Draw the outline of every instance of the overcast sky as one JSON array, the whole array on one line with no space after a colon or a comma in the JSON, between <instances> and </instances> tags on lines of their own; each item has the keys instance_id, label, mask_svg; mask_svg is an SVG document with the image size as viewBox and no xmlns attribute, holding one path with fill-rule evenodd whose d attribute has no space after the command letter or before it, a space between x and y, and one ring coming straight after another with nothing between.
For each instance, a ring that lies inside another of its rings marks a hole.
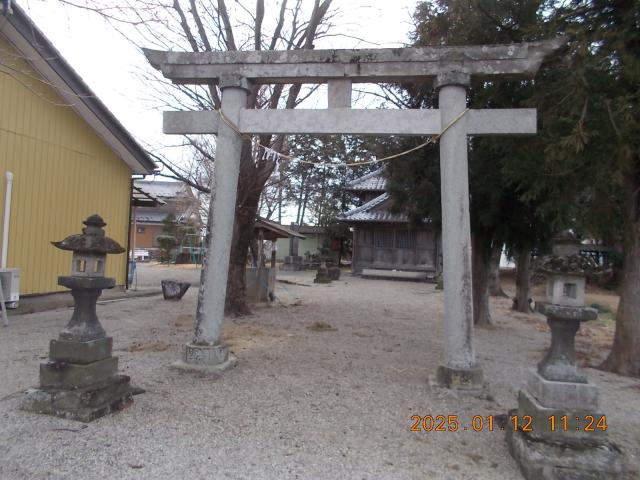
<instances>
[{"instance_id":1,"label":"overcast sky","mask_svg":"<svg viewBox=\"0 0 640 480\"><path fill-rule=\"evenodd\" d=\"M17 0L20 4L71 65L83 78L98 96L142 145L150 148L179 143L179 138L162 135L162 113L153 107L145 92L146 86L139 79L140 68L147 68L146 61L136 46L116 32L100 17L87 11L61 5L57 0ZM410 18L417 0L334 0L333 4L341 11L334 32L357 37L370 43L347 37L332 37L316 44L316 48L375 48L404 46L407 42L411 27ZM254 9L255 0L242 0L250 7ZM312 108L320 105L312 104L305 107ZM303 0L311 6L312 0Z\"/></svg>"}]
</instances>

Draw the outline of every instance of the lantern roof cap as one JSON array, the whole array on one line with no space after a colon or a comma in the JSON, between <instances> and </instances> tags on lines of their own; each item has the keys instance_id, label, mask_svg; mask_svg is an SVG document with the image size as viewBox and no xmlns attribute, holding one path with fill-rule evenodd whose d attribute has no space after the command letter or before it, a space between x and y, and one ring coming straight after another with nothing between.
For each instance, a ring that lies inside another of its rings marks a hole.
<instances>
[{"instance_id":1,"label":"lantern roof cap","mask_svg":"<svg viewBox=\"0 0 640 480\"><path fill-rule=\"evenodd\" d=\"M536 270L542 273L551 274L561 274L582 276L588 272L594 272L601 268L594 259L590 257L586 257L578 254L570 255L553 255L543 256Z\"/></svg>"},{"instance_id":2,"label":"lantern roof cap","mask_svg":"<svg viewBox=\"0 0 640 480\"><path fill-rule=\"evenodd\" d=\"M82 229L82 234L73 234L58 242L50 242L56 247L62 250L72 251L78 253L117 254L123 253L125 250L118 242L106 236L103 227L107 225L99 214L93 214L86 219L83 223L86 227Z\"/></svg>"}]
</instances>

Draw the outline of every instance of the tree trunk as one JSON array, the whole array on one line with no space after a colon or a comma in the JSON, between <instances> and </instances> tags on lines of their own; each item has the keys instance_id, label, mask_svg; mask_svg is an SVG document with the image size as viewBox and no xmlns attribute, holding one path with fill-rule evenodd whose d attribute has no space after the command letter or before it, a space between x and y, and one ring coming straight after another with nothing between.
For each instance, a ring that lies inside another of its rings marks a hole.
<instances>
[{"instance_id":1,"label":"tree trunk","mask_svg":"<svg viewBox=\"0 0 640 480\"><path fill-rule=\"evenodd\" d=\"M498 297L509 297L502 289L500 277L500 263L502 252L502 245L497 245L492 248L490 260L490 265L488 281L489 285L489 292L491 296Z\"/></svg>"},{"instance_id":2,"label":"tree trunk","mask_svg":"<svg viewBox=\"0 0 640 480\"><path fill-rule=\"evenodd\" d=\"M530 271L531 253L528 248L523 248L518 252L516 263L516 295L513 302L513 309L519 312L526 313L531 313L532 311L531 306L529 301L530 297Z\"/></svg>"},{"instance_id":3,"label":"tree trunk","mask_svg":"<svg viewBox=\"0 0 640 480\"><path fill-rule=\"evenodd\" d=\"M256 166L251 155L250 142L244 142L238 188L232 244L230 255L226 295L225 312L237 315L246 315L251 313L246 300L246 266L251 242L254 238L254 231L255 221L260 201L262 189L272 170L264 168L261 172Z\"/></svg>"},{"instance_id":4,"label":"tree trunk","mask_svg":"<svg viewBox=\"0 0 640 480\"><path fill-rule=\"evenodd\" d=\"M309 195L309 191L308 188L305 194L304 199L302 207L302 211L300 219L298 225L303 225L304 223L304 218L306 213L306 209L308 201Z\"/></svg>"},{"instance_id":5,"label":"tree trunk","mask_svg":"<svg viewBox=\"0 0 640 480\"><path fill-rule=\"evenodd\" d=\"M472 234L472 279L474 320L474 324L480 326L486 326L493 323L490 310L489 297L489 285L488 281L489 277L491 249L488 241L481 236Z\"/></svg>"},{"instance_id":6,"label":"tree trunk","mask_svg":"<svg viewBox=\"0 0 640 480\"><path fill-rule=\"evenodd\" d=\"M640 176L628 175L625 187L626 193L626 226L625 251L623 273L620 291L620 301L616 318L616 327L612 349L601 368L624 375L640 377L640 295L639 291L640 279Z\"/></svg>"}]
</instances>

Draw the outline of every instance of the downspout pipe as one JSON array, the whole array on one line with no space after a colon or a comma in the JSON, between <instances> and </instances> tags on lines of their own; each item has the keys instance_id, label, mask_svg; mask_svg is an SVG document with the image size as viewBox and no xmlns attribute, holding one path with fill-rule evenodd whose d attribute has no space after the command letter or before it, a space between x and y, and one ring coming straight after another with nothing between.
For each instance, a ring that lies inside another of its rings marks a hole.
<instances>
[{"instance_id":1,"label":"downspout pipe","mask_svg":"<svg viewBox=\"0 0 640 480\"><path fill-rule=\"evenodd\" d=\"M4 207L3 224L2 247L2 256L0 266L3 269L7 267L9 232L12 194L13 174L14 173L6 171L6 185Z\"/></svg>"}]
</instances>

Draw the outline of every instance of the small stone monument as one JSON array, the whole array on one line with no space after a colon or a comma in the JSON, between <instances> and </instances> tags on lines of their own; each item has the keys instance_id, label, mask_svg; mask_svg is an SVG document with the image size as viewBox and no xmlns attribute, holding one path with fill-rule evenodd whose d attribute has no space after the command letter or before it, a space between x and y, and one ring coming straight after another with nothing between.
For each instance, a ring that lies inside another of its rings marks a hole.
<instances>
[{"instance_id":1,"label":"small stone monument","mask_svg":"<svg viewBox=\"0 0 640 480\"><path fill-rule=\"evenodd\" d=\"M293 235L289 240L289 255L285 256L284 263L281 268L282 270L287 271L297 271L304 270L304 266L302 262L303 258L298 254L299 246L299 238ZM300 227L291 222L291 230L297 232L299 231Z\"/></svg>"},{"instance_id":2,"label":"small stone monument","mask_svg":"<svg viewBox=\"0 0 640 480\"><path fill-rule=\"evenodd\" d=\"M124 249L114 240L106 236L103 228L106 224L99 215L92 215L83 222L86 226L80 234L71 235L60 242L51 242L59 249L73 251L71 275L58 277L58 284L70 289L75 302L73 314L68 324L60 333L58 339L50 341L49 362L40 364L40 387L27 391L20 408L28 411L88 422L118 409L132 401L132 395L142 391L132 387L128 376L118 374L118 358L112 356L112 338L107 336L96 315L96 303L104 288L113 288L116 280L104 276L105 271L106 255L123 253Z\"/></svg>"},{"instance_id":3,"label":"small stone monument","mask_svg":"<svg viewBox=\"0 0 640 480\"><path fill-rule=\"evenodd\" d=\"M530 370L525 388L519 392L518 409L511 411L507 437L510 452L519 464L524 477L529 480L551 480L570 479L574 480L617 479L624 473L624 463L619 449L606 439L606 417L598 408L598 388L588 380L584 371L576 364L575 337L581 322L597 319L597 310L584 306L585 290L585 271L594 268L590 260L578 255L563 256L553 255L544 258L539 270L547 275L547 302L537 302L537 310L545 315L551 331L551 346L536 370Z\"/></svg>"},{"instance_id":4,"label":"small stone monument","mask_svg":"<svg viewBox=\"0 0 640 480\"><path fill-rule=\"evenodd\" d=\"M177 301L181 299L189 288L190 288L191 284L187 282L181 282L176 280L166 279L161 281L161 286L163 294L163 298L166 300L175 300Z\"/></svg>"},{"instance_id":5,"label":"small stone monument","mask_svg":"<svg viewBox=\"0 0 640 480\"><path fill-rule=\"evenodd\" d=\"M314 280L314 283L329 283L333 280L330 277L329 273L329 269L327 267L325 262L321 262L321 263L317 271L316 276Z\"/></svg>"}]
</instances>

